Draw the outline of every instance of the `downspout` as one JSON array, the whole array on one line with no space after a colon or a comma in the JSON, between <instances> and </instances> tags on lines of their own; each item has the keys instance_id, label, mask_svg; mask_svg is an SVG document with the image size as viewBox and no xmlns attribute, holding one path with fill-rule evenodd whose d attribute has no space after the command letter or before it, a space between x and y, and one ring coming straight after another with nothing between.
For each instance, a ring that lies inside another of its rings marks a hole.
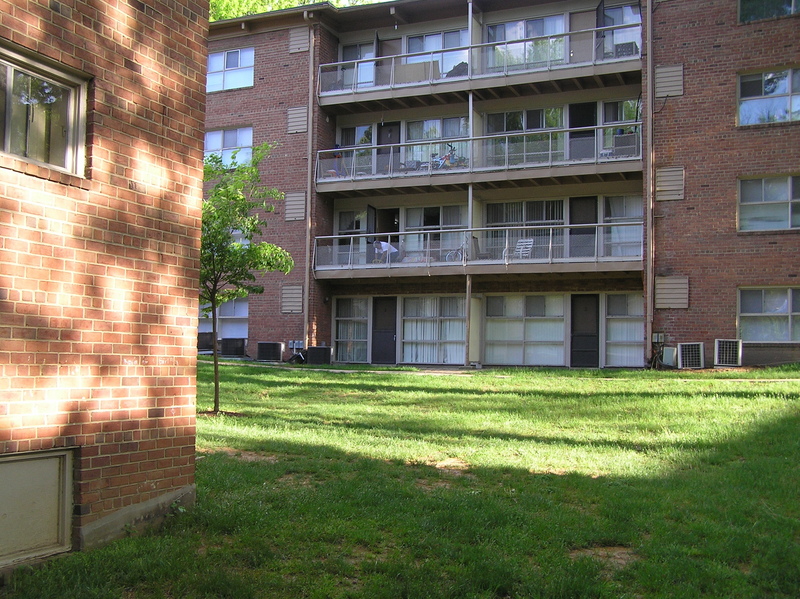
<instances>
[{"instance_id":1,"label":"downspout","mask_svg":"<svg viewBox=\"0 0 800 599\"><path fill-rule=\"evenodd\" d=\"M653 213L654 209L655 189L654 146L653 139L654 123L654 92L653 27L653 0L647 0L646 45L646 94L647 100L646 105L647 121L646 132L645 174L646 196L646 262L645 266L646 274L646 322L645 356L648 361L652 354L652 339L654 315L654 256L655 250Z\"/></svg>"},{"instance_id":2,"label":"downspout","mask_svg":"<svg viewBox=\"0 0 800 599\"><path fill-rule=\"evenodd\" d=\"M472 275L468 274L466 276L466 300L465 313L466 317L465 336L465 359L464 366L470 366L470 347L471 315L472 282Z\"/></svg>"},{"instance_id":3,"label":"downspout","mask_svg":"<svg viewBox=\"0 0 800 599\"><path fill-rule=\"evenodd\" d=\"M308 118L307 151L307 179L306 202L306 227L303 306L303 333L304 347L308 348L310 340L310 292L312 260L311 250L312 246L312 199L314 168L313 139L315 128L315 85L315 39L312 19L314 14L306 10L303 14L304 21L308 24L309 39L308 82Z\"/></svg>"},{"instance_id":4,"label":"downspout","mask_svg":"<svg viewBox=\"0 0 800 599\"><path fill-rule=\"evenodd\" d=\"M465 366L469 366L470 362L470 345L471 323L472 274L466 274L466 298L465 315L466 319L465 328ZM470 256L472 249L473 205L473 184L470 182L468 186L468 210L467 219L469 232L466 235L464 241L464 256L465 264L469 262ZM472 96L470 91L470 101Z\"/></svg>"}]
</instances>

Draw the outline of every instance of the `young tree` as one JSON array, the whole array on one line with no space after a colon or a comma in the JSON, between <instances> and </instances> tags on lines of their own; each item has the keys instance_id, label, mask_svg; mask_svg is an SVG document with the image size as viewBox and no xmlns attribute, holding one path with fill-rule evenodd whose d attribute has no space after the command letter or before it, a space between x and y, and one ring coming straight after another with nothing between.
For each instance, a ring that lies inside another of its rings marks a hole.
<instances>
[{"instance_id":1,"label":"young tree","mask_svg":"<svg viewBox=\"0 0 800 599\"><path fill-rule=\"evenodd\" d=\"M217 308L225 302L257 293L263 293L263 287L255 283L255 273L271 271L289 272L295 264L287 250L267 242L254 242L254 237L261 236L266 224L264 214L275 209L268 201L283 196L280 192L262 184L258 165L269 155L273 145L266 143L252 149L252 159L238 163L235 154L232 161L226 162L217 154L205 158L204 179L207 187L202 209L200 275L200 304L212 317L213 360L214 364L214 414L219 413L219 369Z\"/></svg>"}]
</instances>

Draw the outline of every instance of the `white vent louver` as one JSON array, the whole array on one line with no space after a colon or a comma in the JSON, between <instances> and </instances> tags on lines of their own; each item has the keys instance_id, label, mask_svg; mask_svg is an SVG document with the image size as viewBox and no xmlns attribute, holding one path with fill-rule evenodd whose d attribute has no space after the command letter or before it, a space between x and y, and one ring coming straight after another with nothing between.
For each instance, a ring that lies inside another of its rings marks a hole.
<instances>
[{"instance_id":1,"label":"white vent louver","mask_svg":"<svg viewBox=\"0 0 800 599\"><path fill-rule=\"evenodd\" d=\"M715 342L715 348L714 361L715 367L734 367L741 366L742 360L742 341L739 339L717 339Z\"/></svg>"},{"instance_id":2,"label":"white vent louver","mask_svg":"<svg viewBox=\"0 0 800 599\"><path fill-rule=\"evenodd\" d=\"M680 343L677 345L678 363L678 369L700 369L704 368L704 343Z\"/></svg>"}]
</instances>

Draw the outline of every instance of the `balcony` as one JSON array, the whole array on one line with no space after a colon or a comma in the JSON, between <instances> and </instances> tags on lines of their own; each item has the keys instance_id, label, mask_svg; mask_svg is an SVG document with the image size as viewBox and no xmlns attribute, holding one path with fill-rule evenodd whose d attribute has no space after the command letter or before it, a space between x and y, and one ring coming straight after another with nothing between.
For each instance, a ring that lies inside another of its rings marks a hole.
<instances>
[{"instance_id":1,"label":"balcony","mask_svg":"<svg viewBox=\"0 0 800 599\"><path fill-rule=\"evenodd\" d=\"M351 187L356 183L367 182L360 187L376 187L372 182L389 179L407 180L408 185L426 183L428 178L442 177L446 175L478 175L482 173L501 172L529 169L543 169L583 164L611 164L622 161L641 161L641 122L627 122L607 126L506 134L471 138L458 138L378 146L362 146L319 151L316 160L316 179L318 192L334 191Z\"/></svg>"},{"instance_id":2,"label":"balcony","mask_svg":"<svg viewBox=\"0 0 800 599\"><path fill-rule=\"evenodd\" d=\"M511 78L526 74L543 73L543 79L572 77L569 73L554 74L554 72L581 67L609 66L608 68L590 69L584 76L591 78L603 73L620 71L620 62L636 61L635 69L640 70L641 46L641 24L627 24L540 37L444 49L429 52L380 57L320 65L318 76L318 94L323 105L330 105L345 101L347 97L366 95L383 92L379 97L388 97L419 94L419 86L432 86L434 91L481 89L498 86L496 78L502 77L506 86Z\"/></svg>"},{"instance_id":3,"label":"balcony","mask_svg":"<svg viewBox=\"0 0 800 599\"><path fill-rule=\"evenodd\" d=\"M314 251L314 272L317 279L373 278L384 277L475 274L573 272L642 271L643 222L637 221L582 225L567 225L458 229L316 237ZM388 242L397 251L388 254L374 248L374 240Z\"/></svg>"}]
</instances>

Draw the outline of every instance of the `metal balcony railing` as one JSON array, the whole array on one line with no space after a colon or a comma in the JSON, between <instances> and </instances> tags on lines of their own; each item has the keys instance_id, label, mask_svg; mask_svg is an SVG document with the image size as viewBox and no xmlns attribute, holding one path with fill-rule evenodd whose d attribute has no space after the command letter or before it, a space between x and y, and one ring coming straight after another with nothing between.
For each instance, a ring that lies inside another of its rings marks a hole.
<instances>
[{"instance_id":1,"label":"metal balcony railing","mask_svg":"<svg viewBox=\"0 0 800 599\"><path fill-rule=\"evenodd\" d=\"M425 230L390 233L329 236L315 238L314 257L314 270L382 269L483 264L587 263L641 260L643 253L643 224L641 220L620 222L584 225L563 225Z\"/></svg>"},{"instance_id":2,"label":"metal balcony railing","mask_svg":"<svg viewBox=\"0 0 800 599\"><path fill-rule=\"evenodd\" d=\"M511 133L474 138L459 138L408 142L403 144L361 146L318 151L316 165L316 179L318 183L329 183L338 180L355 180L436 175L458 172L472 172L522 169L581 163L600 163L641 158L641 122L628 122L596 127Z\"/></svg>"},{"instance_id":3,"label":"metal balcony railing","mask_svg":"<svg viewBox=\"0 0 800 599\"><path fill-rule=\"evenodd\" d=\"M440 83L445 81L541 71L641 58L641 24L627 24L524 39L459 47L419 53L413 53L326 64L319 67L318 92L320 96L371 91L378 89Z\"/></svg>"}]
</instances>

